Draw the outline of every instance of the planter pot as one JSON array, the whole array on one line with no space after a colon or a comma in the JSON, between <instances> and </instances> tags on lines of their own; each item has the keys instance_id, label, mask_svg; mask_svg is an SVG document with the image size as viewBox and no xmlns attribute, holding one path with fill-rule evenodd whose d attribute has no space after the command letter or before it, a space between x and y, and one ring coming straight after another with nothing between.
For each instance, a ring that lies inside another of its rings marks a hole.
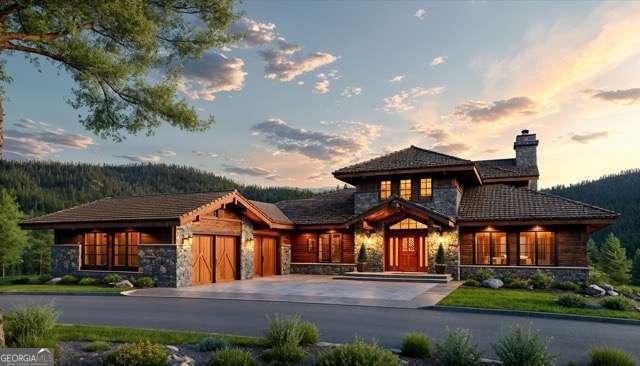
<instances>
[{"instance_id":1,"label":"planter pot","mask_svg":"<svg viewBox=\"0 0 640 366\"><path fill-rule=\"evenodd\" d=\"M437 274L445 274L446 270L446 264L436 264L435 266L435 270Z\"/></svg>"},{"instance_id":2,"label":"planter pot","mask_svg":"<svg viewBox=\"0 0 640 366\"><path fill-rule=\"evenodd\" d=\"M358 262L357 265L357 271L360 272L367 272L368 268L368 263L366 262Z\"/></svg>"}]
</instances>

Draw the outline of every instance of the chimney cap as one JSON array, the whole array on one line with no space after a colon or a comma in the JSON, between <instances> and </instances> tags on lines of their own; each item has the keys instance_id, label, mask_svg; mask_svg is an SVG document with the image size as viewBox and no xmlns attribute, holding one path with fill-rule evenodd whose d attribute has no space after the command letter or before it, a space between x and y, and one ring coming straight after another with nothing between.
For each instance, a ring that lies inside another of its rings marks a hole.
<instances>
[{"instance_id":1,"label":"chimney cap","mask_svg":"<svg viewBox=\"0 0 640 366\"><path fill-rule=\"evenodd\" d=\"M530 132L529 129L524 129L520 132L524 135L530 134L528 133Z\"/></svg>"}]
</instances>

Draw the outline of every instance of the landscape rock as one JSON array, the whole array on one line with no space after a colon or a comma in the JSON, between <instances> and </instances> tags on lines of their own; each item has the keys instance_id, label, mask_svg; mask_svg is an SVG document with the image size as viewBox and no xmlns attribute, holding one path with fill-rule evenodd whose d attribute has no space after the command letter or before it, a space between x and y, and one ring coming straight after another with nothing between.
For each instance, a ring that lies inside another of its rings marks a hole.
<instances>
[{"instance_id":1,"label":"landscape rock","mask_svg":"<svg viewBox=\"0 0 640 366\"><path fill-rule=\"evenodd\" d=\"M179 348L175 346L171 345L165 345L165 348L169 351L173 353L175 353L179 352Z\"/></svg>"},{"instance_id":2,"label":"landscape rock","mask_svg":"<svg viewBox=\"0 0 640 366\"><path fill-rule=\"evenodd\" d=\"M482 365L503 365L503 361L502 363L501 361L487 358L482 358L481 357L480 362Z\"/></svg>"},{"instance_id":3,"label":"landscape rock","mask_svg":"<svg viewBox=\"0 0 640 366\"><path fill-rule=\"evenodd\" d=\"M504 285L503 281L499 280L501 279L492 278L491 279L483 280L482 282L482 286L491 288L496 289L503 287Z\"/></svg>"},{"instance_id":4,"label":"landscape rock","mask_svg":"<svg viewBox=\"0 0 640 366\"><path fill-rule=\"evenodd\" d=\"M119 288L132 288L134 287L132 283L128 280L123 280L114 284L114 287Z\"/></svg>"},{"instance_id":5,"label":"landscape rock","mask_svg":"<svg viewBox=\"0 0 640 366\"><path fill-rule=\"evenodd\" d=\"M316 343L316 346L321 347L333 347L341 345L340 343L336 343L326 342L321 341Z\"/></svg>"},{"instance_id":6,"label":"landscape rock","mask_svg":"<svg viewBox=\"0 0 640 366\"><path fill-rule=\"evenodd\" d=\"M46 284L57 284L62 280L61 277L55 277L51 279L46 282Z\"/></svg>"},{"instance_id":7,"label":"landscape rock","mask_svg":"<svg viewBox=\"0 0 640 366\"><path fill-rule=\"evenodd\" d=\"M596 296L598 297L603 296L607 293L604 289L599 286L592 284L593 285L589 285L585 290L585 293L590 296Z\"/></svg>"},{"instance_id":8,"label":"landscape rock","mask_svg":"<svg viewBox=\"0 0 640 366\"><path fill-rule=\"evenodd\" d=\"M172 366L194 366L196 361L192 358L188 356L175 353L169 356L167 360L167 365Z\"/></svg>"},{"instance_id":9,"label":"landscape rock","mask_svg":"<svg viewBox=\"0 0 640 366\"><path fill-rule=\"evenodd\" d=\"M635 305L634 308L636 311L640 312L640 305Z\"/></svg>"},{"instance_id":10,"label":"landscape rock","mask_svg":"<svg viewBox=\"0 0 640 366\"><path fill-rule=\"evenodd\" d=\"M619 293L613 290L606 290L606 295L609 296L619 296Z\"/></svg>"},{"instance_id":11,"label":"landscape rock","mask_svg":"<svg viewBox=\"0 0 640 366\"><path fill-rule=\"evenodd\" d=\"M606 284L602 284L601 287L603 289L606 291L614 291L614 287L612 285L608 284L604 283Z\"/></svg>"}]
</instances>

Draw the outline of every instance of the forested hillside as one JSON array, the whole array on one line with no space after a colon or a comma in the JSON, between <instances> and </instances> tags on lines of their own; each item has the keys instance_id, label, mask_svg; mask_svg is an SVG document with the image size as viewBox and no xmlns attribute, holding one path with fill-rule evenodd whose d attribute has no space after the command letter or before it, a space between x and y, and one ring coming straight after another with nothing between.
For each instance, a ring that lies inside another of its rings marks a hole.
<instances>
[{"instance_id":1,"label":"forested hillside","mask_svg":"<svg viewBox=\"0 0 640 366\"><path fill-rule=\"evenodd\" d=\"M311 197L314 193L308 190L279 187L264 187L252 185L241 185L227 178L193 168L162 164L128 165L122 166L36 161L25 162L0 160L0 188L6 188L15 195L22 211L28 216L52 212L78 204L110 196L133 195L161 193L195 192L237 189L249 198L269 202L275 202L280 200Z\"/></svg>"},{"instance_id":2,"label":"forested hillside","mask_svg":"<svg viewBox=\"0 0 640 366\"><path fill-rule=\"evenodd\" d=\"M565 186L557 186L543 191L591 204L618 212L621 216L616 223L595 233L593 237L598 243L602 243L609 232L613 232L621 241L623 245L627 250L627 255L632 256L636 249L640 247L640 170L631 170L605 176L598 179Z\"/></svg>"}]
</instances>

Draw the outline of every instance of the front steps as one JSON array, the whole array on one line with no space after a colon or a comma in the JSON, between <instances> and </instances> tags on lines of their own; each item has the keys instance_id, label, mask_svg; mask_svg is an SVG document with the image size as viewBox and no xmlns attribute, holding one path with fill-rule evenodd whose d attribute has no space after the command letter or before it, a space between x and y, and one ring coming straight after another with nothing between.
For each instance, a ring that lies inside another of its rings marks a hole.
<instances>
[{"instance_id":1,"label":"front steps","mask_svg":"<svg viewBox=\"0 0 640 366\"><path fill-rule=\"evenodd\" d=\"M389 282L399 282L422 283L447 283L452 280L451 274L436 274L420 272L347 272L342 275L333 277L333 279L340 280L378 281Z\"/></svg>"}]
</instances>

